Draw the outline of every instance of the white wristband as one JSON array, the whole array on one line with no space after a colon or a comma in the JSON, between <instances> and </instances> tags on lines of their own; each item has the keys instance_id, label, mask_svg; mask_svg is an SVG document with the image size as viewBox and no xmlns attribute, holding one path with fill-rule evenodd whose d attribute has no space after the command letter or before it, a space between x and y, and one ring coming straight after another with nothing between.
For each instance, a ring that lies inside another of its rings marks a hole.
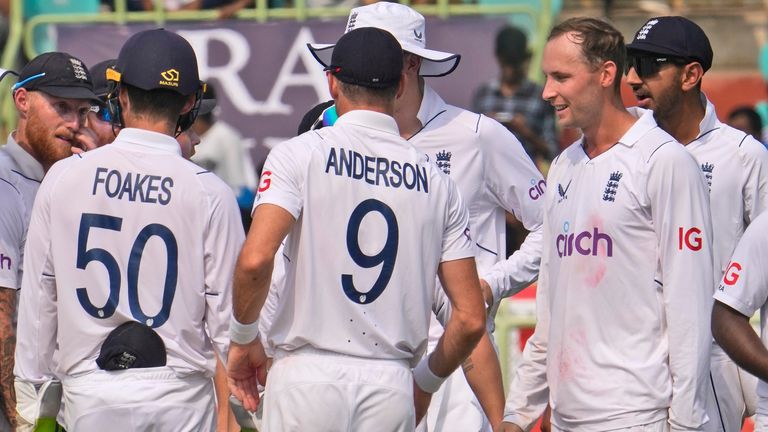
<instances>
[{"instance_id":1,"label":"white wristband","mask_svg":"<svg viewBox=\"0 0 768 432\"><path fill-rule=\"evenodd\" d=\"M420 389L428 393L435 393L440 387L447 377L440 377L434 374L429 367L428 362L429 356L425 356L416 366L413 371L414 380Z\"/></svg>"},{"instance_id":2,"label":"white wristband","mask_svg":"<svg viewBox=\"0 0 768 432\"><path fill-rule=\"evenodd\" d=\"M259 326L259 320L249 324L240 323L234 316L231 317L229 333L230 332L230 340L235 343L245 345L250 343L260 337Z\"/></svg>"}]
</instances>

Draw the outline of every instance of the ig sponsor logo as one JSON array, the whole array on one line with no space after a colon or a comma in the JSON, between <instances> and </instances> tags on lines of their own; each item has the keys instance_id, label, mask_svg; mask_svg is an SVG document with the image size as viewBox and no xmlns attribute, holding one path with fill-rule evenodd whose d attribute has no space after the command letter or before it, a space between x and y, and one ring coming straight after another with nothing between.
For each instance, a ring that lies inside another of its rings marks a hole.
<instances>
[{"instance_id":1,"label":"ig sponsor logo","mask_svg":"<svg viewBox=\"0 0 768 432\"><path fill-rule=\"evenodd\" d=\"M268 190L271 185L271 178L272 172L270 171L264 171L261 177L260 186L259 184L258 192L263 192L267 190Z\"/></svg>"},{"instance_id":2,"label":"ig sponsor logo","mask_svg":"<svg viewBox=\"0 0 768 432\"><path fill-rule=\"evenodd\" d=\"M701 250L703 244L703 240L701 235L701 231L698 227L693 227L689 229L685 229L684 227L679 227L678 234L678 249L682 251L685 247L686 248L692 251L697 251Z\"/></svg>"},{"instance_id":3,"label":"ig sponsor logo","mask_svg":"<svg viewBox=\"0 0 768 432\"><path fill-rule=\"evenodd\" d=\"M534 178L530 182L532 186L529 190L529 197L534 200L539 199L543 195L546 188L546 182L543 178L538 181Z\"/></svg>"},{"instance_id":4,"label":"ig sponsor logo","mask_svg":"<svg viewBox=\"0 0 768 432\"><path fill-rule=\"evenodd\" d=\"M570 224L567 220L563 225L563 234L558 235L556 239L556 247L559 257L571 256L575 253L586 256L597 256L600 245L604 246L605 255L612 258L612 238L607 234L600 232L597 227L577 233L569 233L570 228Z\"/></svg>"},{"instance_id":5,"label":"ig sponsor logo","mask_svg":"<svg viewBox=\"0 0 768 432\"><path fill-rule=\"evenodd\" d=\"M740 271L742 270L742 266L737 262L731 262L725 272L723 279L723 283L728 286L733 286L738 280L740 276Z\"/></svg>"}]
</instances>

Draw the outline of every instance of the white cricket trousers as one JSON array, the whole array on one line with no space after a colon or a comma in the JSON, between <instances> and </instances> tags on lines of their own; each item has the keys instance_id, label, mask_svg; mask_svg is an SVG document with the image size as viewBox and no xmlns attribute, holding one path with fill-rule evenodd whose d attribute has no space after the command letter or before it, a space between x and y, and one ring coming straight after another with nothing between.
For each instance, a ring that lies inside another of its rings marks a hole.
<instances>
[{"instance_id":1,"label":"white cricket trousers","mask_svg":"<svg viewBox=\"0 0 768 432\"><path fill-rule=\"evenodd\" d=\"M378 360L355 357L305 347L291 352L276 350L273 366L269 370L264 398L263 432L362 432L366 431L389 432L413 432L415 425L412 371L405 360Z\"/></svg>"},{"instance_id":2,"label":"white cricket trousers","mask_svg":"<svg viewBox=\"0 0 768 432\"><path fill-rule=\"evenodd\" d=\"M99 370L80 377L63 379L63 425L67 431L86 432L107 431L112 432L215 431L216 421L215 395L212 379L201 374L177 379L174 372L166 367L153 368L131 369L123 371L105 371Z\"/></svg>"},{"instance_id":3,"label":"white cricket trousers","mask_svg":"<svg viewBox=\"0 0 768 432\"><path fill-rule=\"evenodd\" d=\"M613 429L605 432L669 432L670 429L667 418L654 422L648 424L629 427L627 428ZM552 432L576 432L574 431L568 431L558 428L553 424L551 428Z\"/></svg>"},{"instance_id":4,"label":"white cricket trousers","mask_svg":"<svg viewBox=\"0 0 768 432\"><path fill-rule=\"evenodd\" d=\"M743 418L753 415L756 409L757 401L757 378L738 367L718 345L713 340L713 347L710 362L712 370L707 382L708 396L706 411L710 421L702 427L704 432L741 432Z\"/></svg>"}]
</instances>

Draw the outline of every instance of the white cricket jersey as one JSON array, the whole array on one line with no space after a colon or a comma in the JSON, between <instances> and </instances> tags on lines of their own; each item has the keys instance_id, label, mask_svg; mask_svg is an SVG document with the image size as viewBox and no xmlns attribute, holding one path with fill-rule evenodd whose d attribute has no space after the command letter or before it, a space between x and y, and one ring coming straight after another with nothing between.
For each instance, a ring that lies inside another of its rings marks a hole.
<instances>
[{"instance_id":1,"label":"white cricket jersey","mask_svg":"<svg viewBox=\"0 0 768 432\"><path fill-rule=\"evenodd\" d=\"M710 190L713 233L714 261L717 283L724 272L738 241L751 221L768 207L768 149L750 135L720 122L717 118L714 105L706 99L706 114L700 124L699 136L693 141L685 146L697 161L707 180Z\"/></svg>"},{"instance_id":2,"label":"white cricket jersey","mask_svg":"<svg viewBox=\"0 0 768 432\"><path fill-rule=\"evenodd\" d=\"M705 422L704 385L709 369L712 269L711 230L707 186L695 161L683 147L656 125L651 112L629 111L640 117L614 147L590 160L584 151L581 138L554 160L548 175L549 192L545 193L544 248L537 294L537 327L524 352L524 360L516 372L508 398L504 419L528 427L543 411L549 399L553 410L552 423L562 430L601 431L651 423L668 417L673 431L682 426L695 429Z\"/></svg>"},{"instance_id":3,"label":"white cricket jersey","mask_svg":"<svg viewBox=\"0 0 768 432\"><path fill-rule=\"evenodd\" d=\"M764 345L768 347L768 287L768 242L765 237L768 230L768 213L762 213L747 228L736 248L730 262L720 283L714 294L715 299L729 306L745 316L750 318L758 309L760 310L761 338ZM758 401L757 412L758 416L768 416L768 384L760 379L757 386Z\"/></svg>"},{"instance_id":4,"label":"white cricket jersey","mask_svg":"<svg viewBox=\"0 0 768 432\"><path fill-rule=\"evenodd\" d=\"M236 257L244 238L239 212L231 189L213 174L182 158L178 142L171 136L129 128L121 131L113 144L62 160L50 169L42 184L33 210L26 247L25 271L20 299L15 374L22 381L41 382L53 375L63 379L94 371L102 342L113 329L126 321L133 320L149 325L162 337L167 349L167 364L179 377L202 373L212 376L215 369L214 349L226 360L231 303L231 283Z\"/></svg>"},{"instance_id":5,"label":"white cricket jersey","mask_svg":"<svg viewBox=\"0 0 768 432\"><path fill-rule=\"evenodd\" d=\"M42 166L14 140L13 133L8 136L7 144L0 149L0 183L4 183L0 189L0 246L0 287L20 289L23 271L23 250L33 203L44 173Z\"/></svg>"},{"instance_id":6,"label":"white cricket jersey","mask_svg":"<svg viewBox=\"0 0 768 432\"><path fill-rule=\"evenodd\" d=\"M537 279L541 252L541 226L543 214L542 198L547 184L516 137L502 125L488 117L446 104L432 88L426 85L418 117L424 127L408 140L422 151L455 181L469 210L472 234L478 248L476 257L478 272L491 286L497 299L507 297L518 292ZM519 250L506 261L505 210L515 215L530 233Z\"/></svg>"},{"instance_id":7,"label":"white cricket jersey","mask_svg":"<svg viewBox=\"0 0 768 432\"><path fill-rule=\"evenodd\" d=\"M285 241L286 282L275 310L274 320L267 339L270 348L291 351L305 346L359 357L418 361L425 348L437 267L440 262L472 257L474 250L468 227L468 213L453 182L409 143L401 138L394 119L384 114L361 110L344 113L333 127L309 132L275 147L267 159L255 205L272 204L288 210L297 221Z\"/></svg>"}]
</instances>

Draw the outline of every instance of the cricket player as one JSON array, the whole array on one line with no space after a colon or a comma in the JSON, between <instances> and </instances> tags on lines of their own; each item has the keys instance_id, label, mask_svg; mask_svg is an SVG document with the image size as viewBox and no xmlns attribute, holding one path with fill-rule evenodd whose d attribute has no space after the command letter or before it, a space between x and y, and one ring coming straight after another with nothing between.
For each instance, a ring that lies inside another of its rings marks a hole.
<instances>
[{"instance_id":1,"label":"cricket player","mask_svg":"<svg viewBox=\"0 0 768 432\"><path fill-rule=\"evenodd\" d=\"M768 431L768 335L768 275L765 264L768 259L768 240L765 234L768 230L768 214L763 213L749 225L741 238L719 285L714 295L715 301L712 313L712 333L719 346L740 366L758 378L757 391L758 400L756 410L755 431ZM748 320L758 310L760 310L761 338L757 335Z\"/></svg>"},{"instance_id":2,"label":"cricket player","mask_svg":"<svg viewBox=\"0 0 768 432\"><path fill-rule=\"evenodd\" d=\"M488 330L493 331L493 319L501 299L515 294L535 281L538 275L541 247L542 198L546 185L542 176L524 150L519 140L501 124L487 117L447 104L425 81L424 77L446 76L458 67L460 55L427 49L424 17L410 7L396 3L379 2L351 10L346 30L373 26L389 31L397 38L405 52L403 71L404 91L396 100L395 115L401 136L409 141L455 181L470 211L470 224L478 251L476 260L489 307ZM500 421L500 414L490 421L462 373L456 372L433 399L427 419L428 431L489 431ZM520 249L506 261L505 230L505 211L514 214L530 232ZM332 45L312 45L311 50L320 63L327 64ZM444 328L434 317L430 329L430 349L434 347ZM499 381L490 397L503 405L503 390Z\"/></svg>"},{"instance_id":3,"label":"cricket player","mask_svg":"<svg viewBox=\"0 0 768 432\"><path fill-rule=\"evenodd\" d=\"M15 321L18 290L21 286L25 242L32 207L40 182L48 168L59 159L96 147L95 133L85 126L85 117L91 105L97 101L87 68L80 60L65 53L53 52L37 56L21 70L19 80L12 88L14 103L18 113L17 129L9 135L6 145L0 149L0 183L4 183L0 204L0 285L0 400L2 404L0 427L7 421L9 426L16 424L15 399L13 385L14 349L16 336Z\"/></svg>"},{"instance_id":4,"label":"cricket player","mask_svg":"<svg viewBox=\"0 0 768 432\"><path fill-rule=\"evenodd\" d=\"M698 25L684 17L670 16L651 19L638 30L633 41L628 46L628 63L627 82L633 90L640 107L653 110L655 118L660 127L669 133L694 156L707 180L710 192L713 233L713 248L716 285L722 278L737 243L747 227L768 205L768 152L763 145L751 136L718 121L714 106L701 91L703 76L712 65L713 53L707 36ZM754 415L757 379L737 367L715 342L712 348L710 390L707 411L710 420L704 428L709 431L741 431L743 417Z\"/></svg>"},{"instance_id":5,"label":"cricket player","mask_svg":"<svg viewBox=\"0 0 768 432\"><path fill-rule=\"evenodd\" d=\"M216 353L226 360L231 299L230 285L237 251L244 237L235 199L230 189L220 179L183 158L175 136L192 124L202 90L195 54L189 43L177 34L160 29L138 32L123 45L110 77L117 87L109 100L112 118L123 127L113 143L54 164L40 187L30 223L19 311L19 339L15 375L20 413L37 410L39 389L53 378L61 380L63 388L63 427L73 431L111 430L120 431L167 430L190 431L215 430L213 377ZM122 344L120 329L133 329Z\"/></svg>"},{"instance_id":6,"label":"cricket player","mask_svg":"<svg viewBox=\"0 0 768 432\"><path fill-rule=\"evenodd\" d=\"M472 350L485 331L485 315L473 257L475 248L469 235L468 215L455 184L400 135L394 118L395 97L402 92L403 51L390 33L375 28L360 28L343 35L334 48L326 71L330 90L340 116L335 126L304 134L276 147L267 158L256 202L254 221L238 262L235 277L235 312L230 332L232 340L228 369L231 389L249 411L257 409L256 383L264 383L265 353L258 334L258 316L268 293L275 254L285 235L286 281L267 340L276 352L266 388L263 423L265 431L332 430L368 430L411 431L426 408L430 395ZM453 309L446 331L433 354L424 357L436 273L440 276Z\"/></svg>"},{"instance_id":7,"label":"cricket player","mask_svg":"<svg viewBox=\"0 0 768 432\"><path fill-rule=\"evenodd\" d=\"M591 18L572 18L554 27L545 46L542 64L546 79L543 95L554 107L561 126L580 129L583 136L554 160L547 178L551 193L545 194L544 249L537 293L537 328L527 344L509 392L502 432L528 430L550 402L553 431L620 430L635 431L700 430L707 421L705 407L711 338L708 330L712 273L712 240L707 187L697 162L677 141L657 126L651 111L627 111L622 104L619 86L626 56L622 34L605 22Z\"/></svg>"}]
</instances>

